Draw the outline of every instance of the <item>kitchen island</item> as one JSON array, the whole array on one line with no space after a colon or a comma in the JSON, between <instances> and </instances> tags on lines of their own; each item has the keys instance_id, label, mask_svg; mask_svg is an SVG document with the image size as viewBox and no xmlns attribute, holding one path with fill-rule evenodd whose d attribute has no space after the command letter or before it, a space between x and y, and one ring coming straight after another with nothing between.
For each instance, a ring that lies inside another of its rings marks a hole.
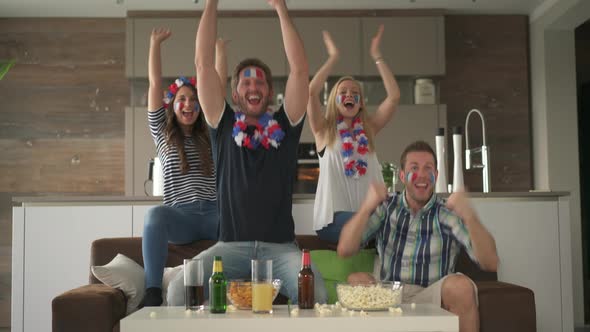
<instances>
[{"instance_id":1,"label":"kitchen island","mask_svg":"<svg viewBox=\"0 0 590 332\"><path fill-rule=\"evenodd\" d=\"M88 283L89 270L90 244L94 239L106 237L138 237L142 234L144 214L151 207L162 203L158 197L100 196L72 196L68 197L15 197L13 210L12 291L12 331L51 331L51 300L57 295L65 291ZM475 207L485 225L495 237L500 259L498 279L527 287L533 290L535 295L538 331L573 331L572 254L568 193L558 192L493 193L471 193ZM295 194L293 211L296 234L314 234L312 218L314 194Z\"/></svg>"}]
</instances>

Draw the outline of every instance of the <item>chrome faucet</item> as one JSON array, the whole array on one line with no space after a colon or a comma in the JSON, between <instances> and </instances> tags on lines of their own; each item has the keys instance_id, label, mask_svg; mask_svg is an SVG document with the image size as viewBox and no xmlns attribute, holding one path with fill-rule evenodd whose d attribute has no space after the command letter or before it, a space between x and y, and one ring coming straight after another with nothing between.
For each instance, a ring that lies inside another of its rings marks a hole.
<instances>
[{"instance_id":1,"label":"chrome faucet","mask_svg":"<svg viewBox=\"0 0 590 332\"><path fill-rule=\"evenodd\" d=\"M482 168L483 184L483 192L487 193L491 191L490 184L491 180L490 169L489 149L486 143L486 137L485 122L483 114L477 109L472 109L467 115L465 122L465 140L466 144L465 151L465 166L466 170L474 168ZM482 126L482 138L483 144L479 147L471 149L469 147L469 119L470 115L475 112L480 115ZM473 164L471 160L471 153L477 153L481 153L481 164Z\"/></svg>"}]
</instances>

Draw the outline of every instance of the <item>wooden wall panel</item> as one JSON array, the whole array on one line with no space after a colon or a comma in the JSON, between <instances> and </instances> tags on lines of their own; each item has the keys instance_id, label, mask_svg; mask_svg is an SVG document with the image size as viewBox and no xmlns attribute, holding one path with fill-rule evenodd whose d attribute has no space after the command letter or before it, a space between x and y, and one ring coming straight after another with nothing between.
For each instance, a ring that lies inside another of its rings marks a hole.
<instances>
[{"instance_id":1,"label":"wooden wall panel","mask_svg":"<svg viewBox=\"0 0 590 332\"><path fill-rule=\"evenodd\" d=\"M460 125L464 127L466 114L475 107L483 112L486 122L487 144L490 148L492 175L491 191L527 191L533 187L531 112L529 92L529 51L528 17L517 15L450 15L445 17L446 75L441 82L441 102L447 105L447 119L449 128ZM481 170L465 171L465 185L472 191L482 191ZM479 117L472 116L470 122L470 147L481 146L481 127ZM449 165L453 165L452 143L449 147ZM452 180L452 171L449 176Z\"/></svg>"},{"instance_id":2,"label":"wooden wall panel","mask_svg":"<svg viewBox=\"0 0 590 332\"><path fill-rule=\"evenodd\" d=\"M125 19L72 19L20 18L15 19L0 19L0 59L16 58L16 64L0 83L0 150L2 154L0 161L0 205L2 211L0 218L0 328L10 326L10 294L11 198L15 196L44 194L55 195L124 194L124 107L129 104L130 88L124 73L125 61Z\"/></svg>"}]
</instances>

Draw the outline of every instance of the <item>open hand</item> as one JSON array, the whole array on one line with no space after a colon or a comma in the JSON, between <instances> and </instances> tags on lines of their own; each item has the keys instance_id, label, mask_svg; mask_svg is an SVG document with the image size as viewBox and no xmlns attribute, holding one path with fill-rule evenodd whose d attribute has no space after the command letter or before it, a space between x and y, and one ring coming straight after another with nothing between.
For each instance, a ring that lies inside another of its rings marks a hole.
<instances>
[{"instance_id":1,"label":"open hand","mask_svg":"<svg viewBox=\"0 0 590 332\"><path fill-rule=\"evenodd\" d=\"M322 31L323 38L326 49L327 52L330 57L338 57L339 55L339 50L335 44L329 32L324 30L325 31Z\"/></svg>"},{"instance_id":2,"label":"open hand","mask_svg":"<svg viewBox=\"0 0 590 332\"><path fill-rule=\"evenodd\" d=\"M371 41L370 52L371 56L375 61L382 57L380 46L381 41L384 30L384 27L382 23L380 26L379 24L378 30L374 37L373 37Z\"/></svg>"},{"instance_id":3,"label":"open hand","mask_svg":"<svg viewBox=\"0 0 590 332\"><path fill-rule=\"evenodd\" d=\"M167 28L162 28L158 27L160 28L155 28L152 30L151 37L151 42L154 43L160 43L162 42L171 36L171 31Z\"/></svg>"},{"instance_id":4,"label":"open hand","mask_svg":"<svg viewBox=\"0 0 590 332\"><path fill-rule=\"evenodd\" d=\"M467 193L463 191L459 191L451 194L448 199L446 205L448 209L452 211L457 215L464 220L473 218L472 217L476 214L469 200Z\"/></svg>"}]
</instances>

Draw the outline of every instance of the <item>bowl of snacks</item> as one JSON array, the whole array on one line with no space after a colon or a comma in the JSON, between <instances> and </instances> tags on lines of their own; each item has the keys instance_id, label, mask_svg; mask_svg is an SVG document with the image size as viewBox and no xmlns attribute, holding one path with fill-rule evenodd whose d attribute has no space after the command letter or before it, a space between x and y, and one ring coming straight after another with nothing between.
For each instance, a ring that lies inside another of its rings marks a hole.
<instances>
[{"instance_id":1,"label":"bowl of snacks","mask_svg":"<svg viewBox=\"0 0 590 332\"><path fill-rule=\"evenodd\" d=\"M402 282L380 281L382 282L353 284L345 283L337 283L336 289L338 300L343 307L352 310L372 311L387 310L392 307L397 307L401 304L403 287Z\"/></svg>"},{"instance_id":2,"label":"bowl of snacks","mask_svg":"<svg viewBox=\"0 0 590 332\"><path fill-rule=\"evenodd\" d=\"M239 309L252 309L252 284L250 280L240 279L229 280L227 287L227 298L230 303ZM282 281L279 279L275 279L272 281L273 289L273 302L278 294L282 284Z\"/></svg>"}]
</instances>

